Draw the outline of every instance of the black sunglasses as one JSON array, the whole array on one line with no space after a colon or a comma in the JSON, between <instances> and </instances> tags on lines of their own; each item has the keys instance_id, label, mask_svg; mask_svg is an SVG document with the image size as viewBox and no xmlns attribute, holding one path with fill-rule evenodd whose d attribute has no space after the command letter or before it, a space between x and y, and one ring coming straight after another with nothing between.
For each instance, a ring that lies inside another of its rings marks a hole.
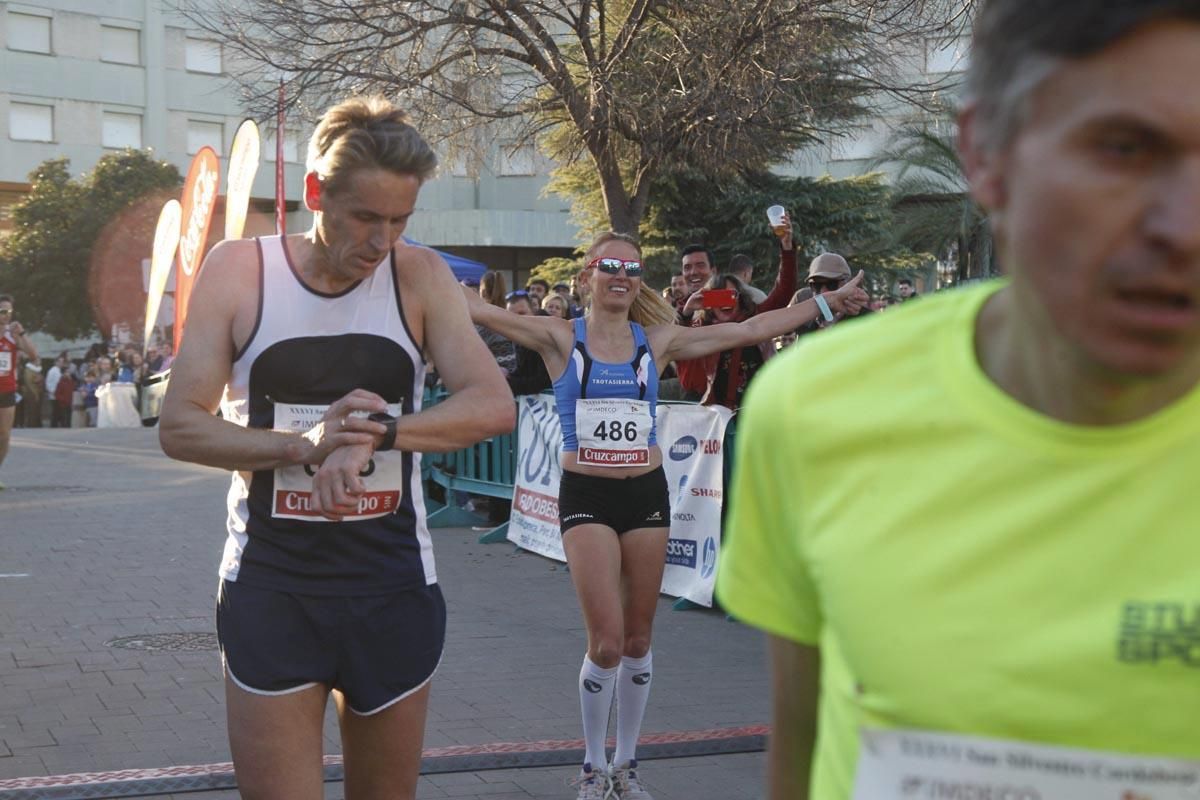
<instances>
[{"instance_id":1,"label":"black sunglasses","mask_svg":"<svg viewBox=\"0 0 1200 800\"><path fill-rule=\"evenodd\" d=\"M625 260L608 257L601 257L592 260L587 267L596 267L602 272L609 275L617 275L623 267L628 278L641 277L643 269L641 262L637 260Z\"/></svg>"},{"instance_id":2,"label":"black sunglasses","mask_svg":"<svg viewBox=\"0 0 1200 800\"><path fill-rule=\"evenodd\" d=\"M839 279L830 279L814 278L807 281L808 286L815 291L819 292L839 289L843 285L843 280Z\"/></svg>"}]
</instances>

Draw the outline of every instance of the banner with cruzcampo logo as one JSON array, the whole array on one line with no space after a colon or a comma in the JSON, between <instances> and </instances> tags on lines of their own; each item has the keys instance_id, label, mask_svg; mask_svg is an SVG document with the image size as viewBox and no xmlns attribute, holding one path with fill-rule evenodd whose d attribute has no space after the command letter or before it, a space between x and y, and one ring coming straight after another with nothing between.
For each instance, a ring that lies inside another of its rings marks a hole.
<instances>
[{"instance_id":1,"label":"banner with cruzcampo logo","mask_svg":"<svg viewBox=\"0 0 1200 800\"><path fill-rule=\"evenodd\" d=\"M723 499L723 451L725 430L731 415L728 409L687 404L662 403L657 406L657 441L663 452L663 464L671 494L670 530L662 592L711 608L720 540L721 515ZM551 395L519 396L518 435L518 463L507 539L523 549L565 562L559 527L558 498L560 478L561 425Z\"/></svg>"}]
</instances>

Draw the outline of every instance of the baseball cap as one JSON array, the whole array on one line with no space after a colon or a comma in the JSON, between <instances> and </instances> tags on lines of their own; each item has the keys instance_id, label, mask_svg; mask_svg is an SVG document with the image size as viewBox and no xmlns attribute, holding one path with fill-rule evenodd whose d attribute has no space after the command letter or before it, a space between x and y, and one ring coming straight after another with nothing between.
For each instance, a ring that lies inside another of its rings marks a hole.
<instances>
[{"instance_id":1,"label":"baseball cap","mask_svg":"<svg viewBox=\"0 0 1200 800\"><path fill-rule=\"evenodd\" d=\"M851 278L852 274L848 264L842 257L831 253L824 253L813 259L808 270L808 278L842 279L847 280Z\"/></svg>"}]
</instances>

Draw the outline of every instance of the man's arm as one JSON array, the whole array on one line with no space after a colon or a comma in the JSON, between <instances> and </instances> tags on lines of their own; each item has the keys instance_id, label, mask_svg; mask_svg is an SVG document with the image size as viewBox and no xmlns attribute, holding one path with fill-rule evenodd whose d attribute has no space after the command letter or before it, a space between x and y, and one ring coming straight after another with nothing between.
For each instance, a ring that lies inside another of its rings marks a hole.
<instances>
[{"instance_id":1,"label":"man's arm","mask_svg":"<svg viewBox=\"0 0 1200 800\"><path fill-rule=\"evenodd\" d=\"M164 452L172 458L230 470L262 470L304 463L319 464L332 449L345 445L371 443L384 426L351 416L342 427L339 421L352 411L383 411L386 407L381 398L365 392L339 400L326 416L339 419L338 427L326 431L323 425L308 438L299 434L247 428L214 416L230 374L235 347L234 326L240 305L243 315L256 313L258 297L257 272L252 266L258 255L252 239L221 243L206 257L195 290L191 296L186 334L174 363L160 418L159 439Z\"/></svg>"},{"instance_id":2,"label":"man's arm","mask_svg":"<svg viewBox=\"0 0 1200 800\"><path fill-rule=\"evenodd\" d=\"M820 678L820 655L818 649L776 636L768 636L772 677L772 728L767 759L769 800L809 800L812 760L816 739L818 702Z\"/></svg>"}]
</instances>

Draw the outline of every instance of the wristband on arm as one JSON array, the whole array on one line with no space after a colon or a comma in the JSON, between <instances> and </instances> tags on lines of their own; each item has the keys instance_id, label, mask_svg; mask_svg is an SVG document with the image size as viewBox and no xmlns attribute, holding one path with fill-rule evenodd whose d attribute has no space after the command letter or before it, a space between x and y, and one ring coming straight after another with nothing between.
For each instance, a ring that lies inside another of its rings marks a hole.
<instances>
[{"instance_id":1,"label":"wristband on arm","mask_svg":"<svg viewBox=\"0 0 1200 800\"><path fill-rule=\"evenodd\" d=\"M824 319L828 322L834 321L834 316L827 301L820 293L814 294L813 298Z\"/></svg>"}]
</instances>

